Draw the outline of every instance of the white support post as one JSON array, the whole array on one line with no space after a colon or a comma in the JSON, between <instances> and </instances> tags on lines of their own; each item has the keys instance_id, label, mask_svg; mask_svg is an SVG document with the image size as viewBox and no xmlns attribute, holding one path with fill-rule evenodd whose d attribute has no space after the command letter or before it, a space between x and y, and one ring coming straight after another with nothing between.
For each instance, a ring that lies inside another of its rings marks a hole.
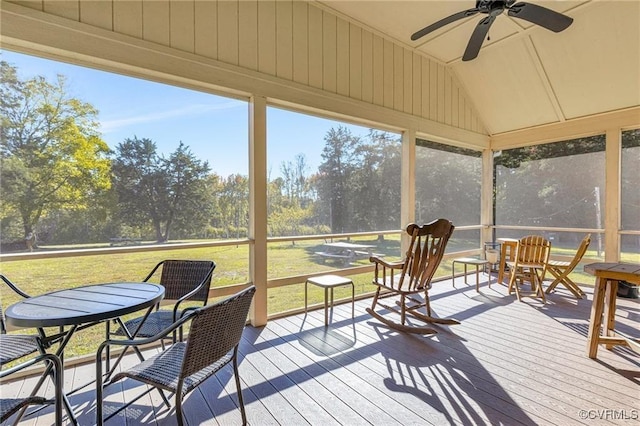
<instances>
[{"instance_id":1,"label":"white support post","mask_svg":"<svg viewBox=\"0 0 640 426\"><path fill-rule=\"evenodd\" d=\"M403 132L402 137L402 159L401 182L401 228L404 229L410 223L415 222L415 185L416 151L416 134L415 129L408 129ZM402 237L402 255L407 251L409 241L408 237L403 232Z\"/></svg>"},{"instance_id":2,"label":"white support post","mask_svg":"<svg viewBox=\"0 0 640 426\"><path fill-rule=\"evenodd\" d=\"M493 205L494 201L493 186L493 151L490 149L484 149L482 155L481 190L481 213L480 222L483 226L481 234L481 248L484 248L484 243L486 242L493 241L493 234L491 226L494 224L494 216Z\"/></svg>"},{"instance_id":3,"label":"white support post","mask_svg":"<svg viewBox=\"0 0 640 426\"><path fill-rule=\"evenodd\" d=\"M266 98L254 96L250 99L249 106L249 188L250 193L249 212L249 237L254 243L250 245L249 260L249 280L257 287L250 313L250 321L253 326L261 326L267 323L267 237L267 151L266 128Z\"/></svg>"},{"instance_id":4,"label":"white support post","mask_svg":"<svg viewBox=\"0 0 640 426\"><path fill-rule=\"evenodd\" d=\"M621 198L621 187L620 183L621 171L621 130L618 128L606 130L605 171L605 197L604 216L605 262L619 262L620 243L619 230L621 226L620 206Z\"/></svg>"}]
</instances>

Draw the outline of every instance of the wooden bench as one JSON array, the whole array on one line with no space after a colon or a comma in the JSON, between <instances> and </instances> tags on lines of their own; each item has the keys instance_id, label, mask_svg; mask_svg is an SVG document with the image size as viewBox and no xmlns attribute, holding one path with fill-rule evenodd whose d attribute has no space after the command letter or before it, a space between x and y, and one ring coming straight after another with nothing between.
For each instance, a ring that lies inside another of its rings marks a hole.
<instances>
[{"instance_id":1,"label":"wooden bench","mask_svg":"<svg viewBox=\"0 0 640 426\"><path fill-rule=\"evenodd\" d=\"M372 256L374 256L380 258L384 257L386 255L379 253L372 253L365 251L355 251L355 253L357 256L361 256L364 258L368 258Z\"/></svg>"},{"instance_id":2,"label":"wooden bench","mask_svg":"<svg viewBox=\"0 0 640 426\"><path fill-rule=\"evenodd\" d=\"M353 251L348 253L330 252L314 252L315 255L320 256L323 260L328 259L333 259L342 261L344 264L348 264L351 261L363 259L367 259L371 256L376 256L380 258L385 256L383 254L371 253L364 251Z\"/></svg>"},{"instance_id":3,"label":"wooden bench","mask_svg":"<svg viewBox=\"0 0 640 426\"><path fill-rule=\"evenodd\" d=\"M337 259L345 261L355 258L352 254L344 254L328 252L316 252L313 254L315 254L323 258Z\"/></svg>"},{"instance_id":4,"label":"wooden bench","mask_svg":"<svg viewBox=\"0 0 640 426\"><path fill-rule=\"evenodd\" d=\"M110 246L132 245L142 244L141 243L142 239L140 238L118 237L113 237L115 238L110 238Z\"/></svg>"}]
</instances>

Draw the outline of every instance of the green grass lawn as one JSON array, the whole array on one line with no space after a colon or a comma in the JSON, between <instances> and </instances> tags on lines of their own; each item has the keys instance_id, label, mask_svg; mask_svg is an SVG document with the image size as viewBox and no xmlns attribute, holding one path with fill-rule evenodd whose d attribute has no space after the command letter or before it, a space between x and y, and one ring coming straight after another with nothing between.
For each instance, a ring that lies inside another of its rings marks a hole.
<instances>
[{"instance_id":1,"label":"green grass lawn","mask_svg":"<svg viewBox=\"0 0 640 426\"><path fill-rule=\"evenodd\" d=\"M212 287L249 282L249 245L232 245L221 247L178 249L149 252L102 254L98 255L13 261L0 263L0 273L6 276L29 294L36 295L56 290L90 284L127 281L141 281L158 262L165 259L175 259L214 260L217 265L213 276ZM269 266L268 275L269 279L333 270L342 265L324 264L313 254L324 244L323 240L291 243L275 243L269 245L268 260ZM269 290L269 314L302 307L304 302L303 289L302 284ZM71 357L95 352L99 343L105 339L104 326L95 326L76 333L65 353L67 357ZM2 305L6 307L21 299L5 286L0 286ZM399 239L383 242L381 249L398 251L399 243ZM358 281L358 292L371 291L364 284L371 277L352 277ZM309 302L311 304L321 301L321 294L311 288ZM336 299L343 297L342 290L338 289L335 294ZM371 243L371 239L357 241ZM369 261L360 261L362 265Z\"/></svg>"},{"instance_id":2,"label":"green grass lawn","mask_svg":"<svg viewBox=\"0 0 640 426\"><path fill-rule=\"evenodd\" d=\"M75 287L88 284L125 281L141 281L160 260L167 259L213 259L217 264L212 285L219 286L248 281L248 246L230 246L228 247L200 248L194 249L131 253L118 253L103 255L56 258L4 262L0 263L0 272L11 280L29 294L36 295L55 290ZM78 332L70 343L65 354L69 357L95 352L99 343L105 339L103 326L96 326ZM8 306L20 298L3 285L0 291L3 306Z\"/></svg>"},{"instance_id":3,"label":"green grass lawn","mask_svg":"<svg viewBox=\"0 0 640 426\"><path fill-rule=\"evenodd\" d=\"M142 280L157 263L165 259L193 259L214 260L217 266L214 272L212 286L223 286L248 282L249 258L249 245L233 245L232 246L167 250L153 252L119 253L85 256L13 261L0 263L0 271L29 294L36 295L55 290L97 283ZM269 243L268 248L268 278L272 279L321 272L329 272L344 265L325 261L313 253L323 250L324 239L282 243ZM302 281L298 284L270 289L268 295L268 314L273 314L303 307L304 303L304 285ZM104 326L95 326L77 333L65 354L71 357L95 352L98 345L104 338ZM387 235L381 242L375 237L353 238L351 242L376 246L374 252L384 254L387 260L400 259L400 245L399 236ZM375 290L371 284L372 274L367 273L352 276L358 295ZM0 291L2 305L6 307L20 299L3 285ZM593 285L593 277L583 272L579 265L571 277L578 283ZM309 286L309 304L323 302L323 290L315 286ZM469 248L469 242L451 239L447 252L453 252ZM436 277L449 277L451 273L451 261L443 261L437 273ZM350 287L335 289L335 299L350 298ZM553 253L572 255L575 249L554 248ZM595 261L595 252L586 252L585 263ZM369 265L368 259L362 259L354 264ZM635 261L633 253L622 260ZM456 273L463 270L463 265L456 265Z\"/></svg>"}]
</instances>

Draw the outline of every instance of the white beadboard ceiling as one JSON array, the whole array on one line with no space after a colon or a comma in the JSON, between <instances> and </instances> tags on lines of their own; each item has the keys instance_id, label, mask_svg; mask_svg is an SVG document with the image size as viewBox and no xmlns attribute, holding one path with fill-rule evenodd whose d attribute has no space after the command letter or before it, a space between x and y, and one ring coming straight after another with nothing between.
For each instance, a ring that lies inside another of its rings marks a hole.
<instances>
[{"instance_id":1,"label":"white beadboard ceiling","mask_svg":"<svg viewBox=\"0 0 640 426\"><path fill-rule=\"evenodd\" d=\"M574 23L565 31L556 33L504 14L497 18L477 58L463 63L461 58L475 25L486 15L480 14L450 24L414 42L410 40L411 34L430 24L459 11L475 7L475 0L420 1L364 0L322 0L317 2L323 7L337 12L347 18L447 65L459 79L490 134L494 135L520 129L559 122L640 105L640 0L604 1L585 0L553 1L528 1L574 17Z\"/></svg>"}]
</instances>

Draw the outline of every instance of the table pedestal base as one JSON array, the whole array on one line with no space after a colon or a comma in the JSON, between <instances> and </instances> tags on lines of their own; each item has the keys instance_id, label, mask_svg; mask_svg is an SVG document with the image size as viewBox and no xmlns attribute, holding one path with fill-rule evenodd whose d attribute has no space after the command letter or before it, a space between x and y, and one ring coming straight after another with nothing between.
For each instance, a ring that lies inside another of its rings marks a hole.
<instances>
[{"instance_id":1,"label":"table pedestal base","mask_svg":"<svg viewBox=\"0 0 640 426\"><path fill-rule=\"evenodd\" d=\"M587 341L587 356L593 359L597 357L598 346L603 343L608 350L617 345L623 345L631 347L635 352L640 352L640 344L638 340L625 337L616 333L614 329L618 284L619 280L624 280L640 286L640 265L616 263L595 263L584 266L584 271L596 276L596 282L594 292L594 297L591 311Z\"/></svg>"}]
</instances>

